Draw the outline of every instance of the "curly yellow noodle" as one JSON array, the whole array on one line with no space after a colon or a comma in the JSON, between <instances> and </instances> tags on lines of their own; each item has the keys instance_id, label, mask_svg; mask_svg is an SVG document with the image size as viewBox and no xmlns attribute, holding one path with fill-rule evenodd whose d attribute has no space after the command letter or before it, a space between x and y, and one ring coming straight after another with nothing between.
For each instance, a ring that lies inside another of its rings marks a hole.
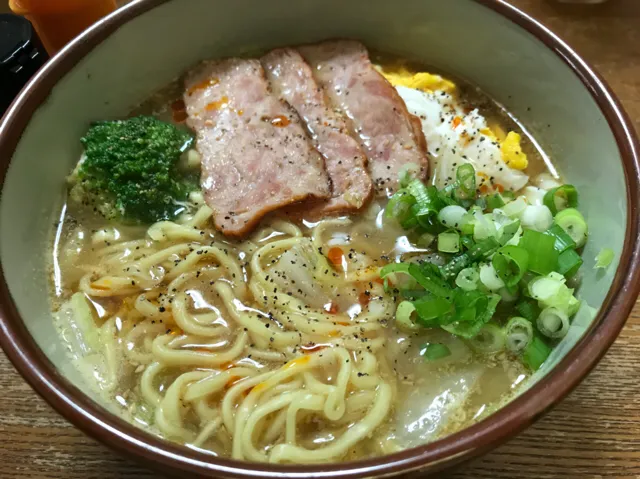
<instances>
[{"instance_id":1,"label":"curly yellow noodle","mask_svg":"<svg viewBox=\"0 0 640 479\"><path fill-rule=\"evenodd\" d=\"M251 414L242 424L241 433L236 432L233 444L233 455L237 458L239 457L253 461L266 461L268 457L262 452L257 450L254 446L254 439L253 434L256 428L257 424L267 416L289 405L300 398L305 393L298 391L290 391L282 394L261 405L256 405Z\"/></svg>"},{"instance_id":2,"label":"curly yellow noodle","mask_svg":"<svg viewBox=\"0 0 640 479\"><path fill-rule=\"evenodd\" d=\"M285 440L287 443L296 445L296 433L298 428L297 421L298 412L302 410L321 411L326 408L326 402L325 397L315 394L307 393L303 393L292 403L291 403L287 409L286 418L286 431Z\"/></svg>"},{"instance_id":3,"label":"curly yellow noodle","mask_svg":"<svg viewBox=\"0 0 640 479\"><path fill-rule=\"evenodd\" d=\"M242 378L254 376L256 371L249 368L244 368L236 367L225 371L213 373L197 382L190 385L184 395L185 401L192 401L200 399L212 394L220 392L233 378L241 379Z\"/></svg>"},{"instance_id":4,"label":"curly yellow noodle","mask_svg":"<svg viewBox=\"0 0 640 479\"><path fill-rule=\"evenodd\" d=\"M241 311L245 309L242 303L234 296L230 287L223 283L216 283L214 287L224 302L232 318L236 321L252 335L252 340L261 347L265 347L270 344L276 348L299 343L300 338L298 333L277 331L267 331L263 322L257 317L257 313ZM273 341L269 340L273 337Z\"/></svg>"},{"instance_id":5,"label":"curly yellow noodle","mask_svg":"<svg viewBox=\"0 0 640 479\"><path fill-rule=\"evenodd\" d=\"M184 223L184 225L189 226L196 228L202 228L211 221L211 216L213 212L207 205L202 205L198 210L189 220Z\"/></svg>"},{"instance_id":6,"label":"curly yellow noodle","mask_svg":"<svg viewBox=\"0 0 640 479\"><path fill-rule=\"evenodd\" d=\"M157 242L181 240L182 241L190 241L197 242L202 240L205 236L205 232L196 227L178 224L168 221L162 221L153 225L148 229L147 234L152 240Z\"/></svg>"},{"instance_id":7,"label":"curly yellow noodle","mask_svg":"<svg viewBox=\"0 0 640 479\"><path fill-rule=\"evenodd\" d=\"M219 429L222 423L222 419L219 417L211 419L209 423L204 427L200 433L192 443L195 446L199 446L203 444L211 435Z\"/></svg>"},{"instance_id":8,"label":"curly yellow noodle","mask_svg":"<svg viewBox=\"0 0 640 479\"><path fill-rule=\"evenodd\" d=\"M196 381L204 377L209 373L202 371L194 371L179 376L169 387L165 395L157 406L155 417L155 425L168 437L175 438L179 438L187 442L191 441L194 436L193 432L183 427L183 421L184 407L181 401L184 389L189 382Z\"/></svg>"},{"instance_id":9,"label":"curly yellow noodle","mask_svg":"<svg viewBox=\"0 0 640 479\"><path fill-rule=\"evenodd\" d=\"M202 205L193 215L184 215L177 221L162 221L147 228L147 239L124 240L115 228L96 232L92 239L98 264L83 265L84 273L77 288L90 297L122 301L116 312L99 329L106 364L105 383L115 389L123 362L135 368L140 399L154 410L153 426L162 436L205 449L221 447L236 459L282 463L331 461L346 457L351 447L374 432L392 408L395 387L388 367L380 356L385 344L385 326L396 306L377 283L368 286L369 302L356 313L332 314L275 288L268 275L281 256L291 250L309 256L310 271L319 288L336 292L377 278L378 267L369 266L360 270L335 273L319 250L325 243L328 230L352 224L344 218L323 221L316 225L310 238L295 224L274 218L245 242L222 242L210 227L212 210ZM316 419L339 429L334 440L311 449L303 446L301 424ZM301 345L322 344L325 348L302 355ZM266 313L254 304L269 306ZM203 287L208 293L206 302L202 297Z\"/></svg>"},{"instance_id":10,"label":"curly yellow noodle","mask_svg":"<svg viewBox=\"0 0 640 479\"><path fill-rule=\"evenodd\" d=\"M281 236L302 237L302 231L298 227L291 223L280 220L273 220L269 227L263 228L253 235L250 240L253 243L262 243L277 238L282 239Z\"/></svg>"},{"instance_id":11,"label":"curly yellow noodle","mask_svg":"<svg viewBox=\"0 0 640 479\"><path fill-rule=\"evenodd\" d=\"M225 322L219 323L213 322L210 324L204 324L198 321L195 315L191 314L187 311L187 299L186 294L180 293L173 298L172 309L173 316L177 325L186 333L199 336L208 337L219 337L230 332Z\"/></svg>"},{"instance_id":12,"label":"curly yellow noodle","mask_svg":"<svg viewBox=\"0 0 640 479\"><path fill-rule=\"evenodd\" d=\"M274 447L269 457L269 461L273 463L286 462L296 462L296 458L304 457L306 462L321 462L341 457L351 447L360 440L368 435L384 421L391 407L391 387L385 383L381 383L377 391L376 397L371 408L361 421L355 424L334 442L323 448L313 450L289 444L279 444Z\"/></svg>"},{"instance_id":13,"label":"curly yellow noodle","mask_svg":"<svg viewBox=\"0 0 640 479\"><path fill-rule=\"evenodd\" d=\"M158 299L159 291L148 291L137 296L134 305L135 309L143 316L158 321L163 320L172 321L172 317L171 313L166 311L162 312L158 303L153 301Z\"/></svg>"},{"instance_id":14,"label":"curly yellow noodle","mask_svg":"<svg viewBox=\"0 0 640 479\"><path fill-rule=\"evenodd\" d=\"M247 343L247 337L246 333L240 333L232 346L223 352L209 352L185 350L181 350L171 347L176 340L184 341L185 337L177 338L167 335L157 337L153 342L152 350L156 359L163 364L175 366L186 366L209 367L219 366L238 358L244 349Z\"/></svg>"},{"instance_id":15,"label":"curly yellow noodle","mask_svg":"<svg viewBox=\"0 0 640 479\"><path fill-rule=\"evenodd\" d=\"M154 362L146 367L140 379L140 386L142 395L146 402L152 405L156 405L161 402L162 398L154 384L154 383L161 372L165 369L164 365L158 362Z\"/></svg>"},{"instance_id":16,"label":"curly yellow noodle","mask_svg":"<svg viewBox=\"0 0 640 479\"><path fill-rule=\"evenodd\" d=\"M128 333L125 337L125 350L128 357L134 364L148 364L154 361L153 354L151 350L153 341L157 336L166 330L166 326L160 323L156 323L151 320L147 320L135 325Z\"/></svg>"},{"instance_id":17,"label":"curly yellow noodle","mask_svg":"<svg viewBox=\"0 0 640 479\"><path fill-rule=\"evenodd\" d=\"M278 412L265 429L262 435L263 441L267 443L273 443L277 441L282 436L285 431L285 427L287 418L287 409L283 409Z\"/></svg>"},{"instance_id":18,"label":"curly yellow noodle","mask_svg":"<svg viewBox=\"0 0 640 479\"><path fill-rule=\"evenodd\" d=\"M210 405L209 401L205 399L201 399L190 402L192 409L198 417L200 425L207 422L220 417L220 422L222 422L219 412L219 408L214 405Z\"/></svg>"},{"instance_id":19,"label":"curly yellow noodle","mask_svg":"<svg viewBox=\"0 0 640 479\"><path fill-rule=\"evenodd\" d=\"M346 226L352 223L350 219L342 218L335 218L337 219L332 219L320 221L315 227L312 234L312 240L314 249L322 248L326 244L323 240L323 236L326 230L332 227L341 226Z\"/></svg>"},{"instance_id":20,"label":"curly yellow noodle","mask_svg":"<svg viewBox=\"0 0 640 479\"><path fill-rule=\"evenodd\" d=\"M224 396L222 401L221 408L225 426L229 433L235 436L236 405L239 401L239 396L250 390L255 386L274 374L276 372L268 372L257 376L241 381L230 388Z\"/></svg>"}]
</instances>

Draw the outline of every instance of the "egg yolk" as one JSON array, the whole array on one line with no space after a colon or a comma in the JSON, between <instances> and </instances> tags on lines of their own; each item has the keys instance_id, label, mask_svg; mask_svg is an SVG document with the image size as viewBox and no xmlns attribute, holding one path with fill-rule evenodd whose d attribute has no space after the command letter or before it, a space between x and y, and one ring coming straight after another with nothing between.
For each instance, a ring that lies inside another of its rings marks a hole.
<instances>
[{"instance_id":1,"label":"egg yolk","mask_svg":"<svg viewBox=\"0 0 640 479\"><path fill-rule=\"evenodd\" d=\"M504 141L507 135L506 133L500 125L494 122L488 126L480 130L480 133L488 137L495 142L500 142Z\"/></svg>"},{"instance_id":2,"label":"egg yolk","mask_svg":"<svg viewBox=\"0 0 640 479\"><path fill-rule=\"evenodd\" d=\"M500 148L503 160L511 169L522 170L527 169L528 163L527 155L522 151L521 144L521 135L515 132L511 131L501 143Z\"/></svg>"},{"instance_id":3,"label":"egg yolk","mask_svg":"<svg viewBox=\"0 0 640 479\"><path fill-rule=\"evenodd\" d=\"M454 91L456 87L454 83L438 75L425 72L412 73L402 67L392 71L381 70L384 77L394 86L402 86L419 90L431 92L436 91L443 91L450 93Z\"/></svg>"},{"instance_id":4,"label":"egg yolk","mask_svg":"<svg viewBox=\"0 0 640 479\"><path fill-rule=\"evenodd\" d=\"M377 67L383 76L395 87L400 86L429 92L440 91L451 93L455 91L456 85L452 82L438 75L425 72L412 73L403 66L384 69ZM490 125L492 126L481 129L480 132L488 137L493 141L500 143L500 148L502 159L507 166L513 169L520 170L526 169L528 165L527 155L522 151L521 144L521 137L518 133L514 132L505 133L499 125Z\"/></svg>"}]
</instances>

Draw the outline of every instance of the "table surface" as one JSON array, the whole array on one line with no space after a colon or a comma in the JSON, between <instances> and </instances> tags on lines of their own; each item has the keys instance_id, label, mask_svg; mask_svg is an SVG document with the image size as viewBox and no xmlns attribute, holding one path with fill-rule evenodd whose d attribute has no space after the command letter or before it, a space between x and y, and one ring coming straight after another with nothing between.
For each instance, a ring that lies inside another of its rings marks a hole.
<instances>
[{"instance_id":1,"label":"table surface","mask_svg":"<svg viewBox=\"0 0 640 479\"><path fill-rule=\"evenodd\" d=\"M582 384L552 412L528 430L493 452L443 477L451 479L548 478L585 478L590 477L640 478L640 333L640 303L636 305L624 330L605 358ZM158 477L152 473L121 457L81 433L55 412L23 382L4 355L0 351L0 479L24 478L109 479ZM558 5L554 0L510 0L515 4L542 21L559 34L602 73L619 97L640 132L640 0L611 0L603 6Z\"/></svg>"}]
</instances>

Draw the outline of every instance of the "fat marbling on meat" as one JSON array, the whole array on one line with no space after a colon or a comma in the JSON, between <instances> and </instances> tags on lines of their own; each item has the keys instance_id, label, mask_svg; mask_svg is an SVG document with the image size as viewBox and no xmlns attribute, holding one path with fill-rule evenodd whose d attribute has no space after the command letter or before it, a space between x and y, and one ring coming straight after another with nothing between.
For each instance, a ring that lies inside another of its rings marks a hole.
<instances>
[{"instance_id":1,"label":"fat marbling on meat","mask_svg":"<svg viewBox=\"0 0 640 479\"><path fill-rule=\"evenodd\" d=\"M228 236L243 236L267 213L295 202L311 198L323 199L330 197L330 186L322 157L312 146L297 114L271 92L259 60L231 58L219 61L205 62L187 75L184 99L188 116L187 123L196 132L197 140L196 146L202 158L201 184L206 202L214 211L213 216L215 226Z\"/></svg>"}]
</instances>

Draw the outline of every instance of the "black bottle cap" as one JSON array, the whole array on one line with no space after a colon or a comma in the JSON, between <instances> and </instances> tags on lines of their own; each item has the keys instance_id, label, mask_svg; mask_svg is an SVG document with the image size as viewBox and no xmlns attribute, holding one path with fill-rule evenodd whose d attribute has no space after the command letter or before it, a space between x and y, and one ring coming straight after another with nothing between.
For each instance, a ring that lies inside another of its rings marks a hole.
<instances>
[{"instance_id":1,"label":"black bottle cap","mask_svg":"<svg viewBox=\"0 0 640 479\"><path fill-rule=\"evenodd\" d=\"M44 64L48 57L30 22L22 17L10 14L0 14L0 116L7 109L13 99L36 71Z\"/></svg>"}]
</instances>

